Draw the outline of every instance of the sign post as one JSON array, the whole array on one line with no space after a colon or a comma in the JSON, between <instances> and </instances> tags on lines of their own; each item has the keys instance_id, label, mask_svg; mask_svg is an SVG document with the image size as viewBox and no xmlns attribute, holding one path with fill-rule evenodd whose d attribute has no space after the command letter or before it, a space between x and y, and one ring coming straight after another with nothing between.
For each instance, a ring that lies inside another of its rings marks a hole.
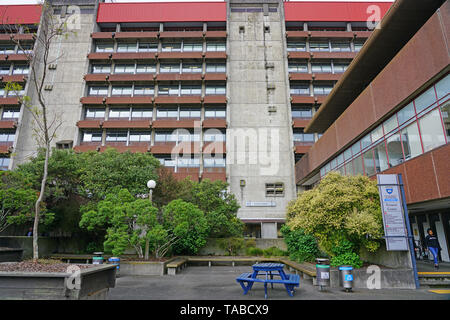
<instances>
[{"instance_id":1,"label":"sign post","mask_svg":"<svg viewBox=\"0 0 450 320\"><path fill-rule=\"evenodd\" d=\"M377 176L383 221L385 234L387 251L409 251L410 253L415 280L416 288L420 287L418 276L414 250L413 239L406 203L403 183L401 174L381 174Z\"/></svg>"}]
</instances>

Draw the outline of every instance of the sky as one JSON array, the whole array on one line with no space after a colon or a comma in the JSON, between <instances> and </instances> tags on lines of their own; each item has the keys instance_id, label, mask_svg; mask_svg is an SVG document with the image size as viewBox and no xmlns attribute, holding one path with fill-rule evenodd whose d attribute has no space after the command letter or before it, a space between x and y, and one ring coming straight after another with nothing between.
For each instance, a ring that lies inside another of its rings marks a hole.
<instances>
[{"instance_id":1,"label":"sky","mask_svg":"<svg viewBox=\"0 0 450 320\"><path fill-rule=\"evenodd\" d=\"M40 2L37 0L0 0L0 5L4 5L25 4L34 4ZM122 2L171 2L171 0L115 0L111 1L112 0L108 0L105 2L117 2L115 3ZM357 0L294 0L300 2L305 1L312 1L321 2L325 1L334 2L371 2L371 1ZM224 0L172 0L174 2L186 2L211 1L217 1L221 2ZM384 2L393 2L393 0L371 0L373 1Z\"/></svg>"}]
</instances>

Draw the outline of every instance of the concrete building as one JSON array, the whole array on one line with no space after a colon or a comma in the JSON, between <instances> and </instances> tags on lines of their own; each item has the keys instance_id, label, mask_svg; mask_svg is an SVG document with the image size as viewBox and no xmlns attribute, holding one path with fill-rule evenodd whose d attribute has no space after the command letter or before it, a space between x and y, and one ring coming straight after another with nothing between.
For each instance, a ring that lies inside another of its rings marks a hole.
<instances>
[{"instance_id":1,"label":"concrete building","mask_svg":"<svg viewBox=\"0 0 450 320\"><path fill-rule=\"evenodd\" d=\"M335 85L371 35L376 20L380 20L392 4L384 2L286 2L279 0L231 0L220 2L105 3L94 0L54 1L52 5L55 15L62 17L73 14L70 26L75 33L66 38L59 38L49 50L54 61L48 71L47 95L50 111L62 123L54 143L56 148L72 148L78 152L93 150L100 152L111 146L121 151L150 152L166 167L171 167L176 178L207 179L227 181L241 205L238 215L247 225L246 235L275 239L284 220L286 204L296 196L297 189L307 188L317 180L317 167L300 177L297 162L304 163L303 157L327 128L305 130ZM37 150L30 112L4 93L0 103L3 118L0 122L0 164L3 169L11 169L35 155ZM4 32L0 37L0 68L4 69L3 83L16 76L16 61L23 58L16 47L11 48L10 34ZM40 24L40 6L4 6L1 12L10 18L2 24ZM23 94L35 99L24 71L19 81L26 84ZM33 38L24 31L18 31L16 36ZM37 60L42 51L37 44L34 48ZM42 24L37 32L43 32Z\"/></svg>"},{"instance_id":2,"label":"concrete building","mask_svg":"<svg viewBox=\"0 0 450 320\"><path fill-rule=\"evenodd\" d=\"M305 132L324 132L324 134L296 165L296 183L307 189L329 172L335 170L349 175L363 174L373 178L377 173L402 174L405 185L406 199L415 240L419 243L423 241L429 226L437 233L442 249L441 256L444 261L449 261L450 235L450 104L449 100L450 84L449 66L450 58L450 5L449 1L398 0L381 22L381 28L374 33L307 126Z\"/></svg>"}]
</instances>

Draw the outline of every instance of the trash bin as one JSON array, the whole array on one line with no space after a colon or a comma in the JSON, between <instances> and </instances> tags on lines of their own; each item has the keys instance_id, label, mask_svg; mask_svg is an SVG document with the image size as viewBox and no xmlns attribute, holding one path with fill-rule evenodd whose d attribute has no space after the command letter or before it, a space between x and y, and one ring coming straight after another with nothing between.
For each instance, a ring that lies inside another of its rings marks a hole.
<instances>
[{"instance_id":1,"label":"trash bin","mask_svg":"<svg viewBox=\"0 0 450 320\"><path fill-rule=\"evenodd\" d=\"M118 257L110 257L108 260L110 264L116 265L116 278L119 274L120 268L120 258Z\"/></svg>"},{"instance_id":2,"label":"trash bin","mask_svg":"<svg viewBox=\"0 0 450 320\"><path fill-rule=\"evenodd\" d=\"M95 252L93 253L94 255L92 260L92 264L103 264L103 256L102 258L103 252Z\"/></svg>"},{"instance_id":3,"label":"trash bin","mask_svg":"<svg viewBox=\"0 0 450 320\"><path fill-rule=\"evenodd\" d=\"M353 281L353 276L352 272L353 268L352 266L340 266L339 268L340 284L345 290L346 292L350 292L352 291Z\"/></svg>"},{"instance_id":4,"label":"trash bin","mask_svg":"<svg viewBox=\"0 0 450 320\"><path fill-rule=\"evenodd\" d=\"M316 261L316 281L320 291L324 291L325 288L330 286L330 270L329 259L321 258L317 258Z\"/></svg>"}]
</instances>

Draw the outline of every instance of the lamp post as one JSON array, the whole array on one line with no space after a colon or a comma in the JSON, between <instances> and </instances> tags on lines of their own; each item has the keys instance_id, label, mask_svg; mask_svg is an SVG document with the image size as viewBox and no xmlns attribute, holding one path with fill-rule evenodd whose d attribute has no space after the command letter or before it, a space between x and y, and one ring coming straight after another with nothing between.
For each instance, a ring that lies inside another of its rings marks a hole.
<instances>
[{"instance_id":1,"label":"lamp post","mask_svg":"<svg viewBox=\"0 0 450 320\"><path fill-rule=\"evenodd\" d=\"M149 198L151 204L152 202L152 196L153 190L156 186L156 182L154 180L150 180L147 182L147 186L149 189ZM147 260L149 259L149 241L147 236L145 244L145 254L144 259Z\"/></svg>"}]
</instances>

